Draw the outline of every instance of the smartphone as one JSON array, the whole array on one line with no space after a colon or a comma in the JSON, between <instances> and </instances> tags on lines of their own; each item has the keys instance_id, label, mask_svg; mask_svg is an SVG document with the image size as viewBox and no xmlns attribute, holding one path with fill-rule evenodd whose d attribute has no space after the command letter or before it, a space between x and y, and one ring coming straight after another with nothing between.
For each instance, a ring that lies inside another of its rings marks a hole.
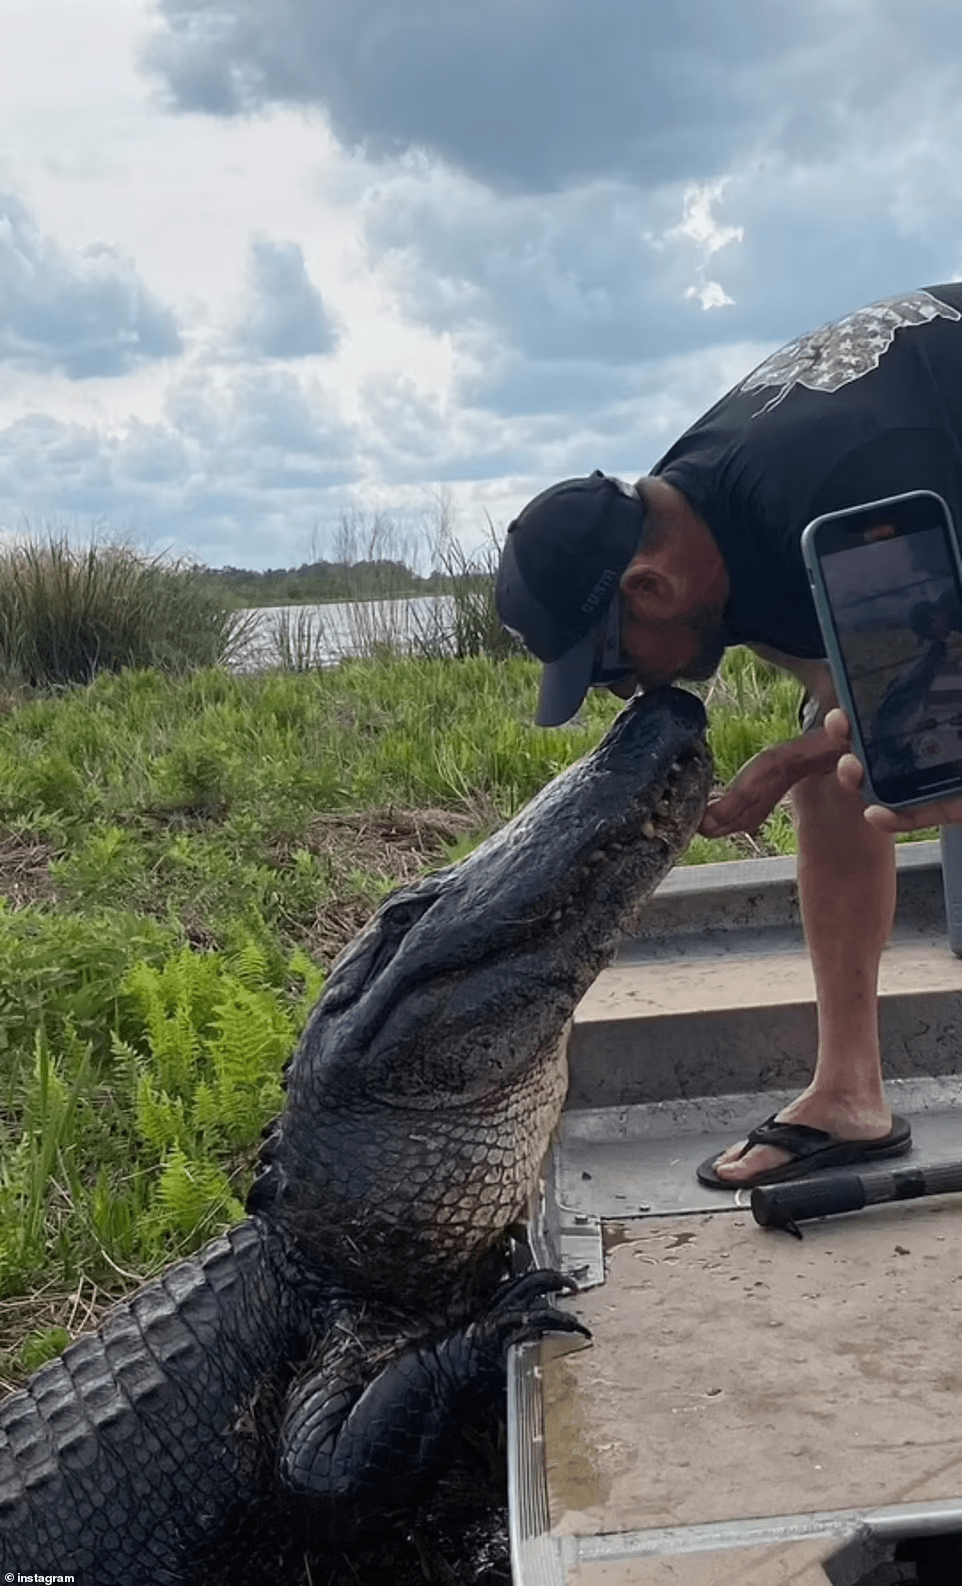
<instances>
[{"instance_id":1,"label":"smartphone","mask_svg":"<svg viewBox=\"0 0 962 1586\"><path fill-rule=\"evenodd\" d=\"M801 544L838 698L851 720L854 749L865 767L865 791L869 801L899 808L962 792L962 563L954 526L946 502L934 492L920 490L818 517L804 529Z\"/></svg>"}]
</instances>

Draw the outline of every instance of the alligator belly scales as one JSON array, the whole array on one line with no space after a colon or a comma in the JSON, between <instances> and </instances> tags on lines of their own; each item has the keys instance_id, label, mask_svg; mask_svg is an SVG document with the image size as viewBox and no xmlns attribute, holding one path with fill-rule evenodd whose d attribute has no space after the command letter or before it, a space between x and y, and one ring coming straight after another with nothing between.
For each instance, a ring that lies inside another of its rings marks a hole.
<instances>
[{"instance_id":1,"label":"alligator belly scales","mask_svg":"<svg viewBox=\"0 0 962 1586\"><path fill-rule=\"evenodd\" d=\"M565 1283L551 1272L504 1279L505 1230L523 1214L565 1092L564 1034L572 1011L698 825L712 777L702 707L690 693L664 690L632 701L595 751L556 778L511 821L465 860L393 893L336 964L285 1072L285 1106L266 1139L245 1220L115 1308L97 1334L81 1338L0 1404L0 1564L3 1572L75 1571L87 1586L261 1580L264 1558L283 1559L294 1538L320 1549L344 1527L372 1521L386 1507L416 1504L444 1462L452 1428L501 1387L508 1345L577 1324L549 1300Z\"/></svg>"}]
</instances>

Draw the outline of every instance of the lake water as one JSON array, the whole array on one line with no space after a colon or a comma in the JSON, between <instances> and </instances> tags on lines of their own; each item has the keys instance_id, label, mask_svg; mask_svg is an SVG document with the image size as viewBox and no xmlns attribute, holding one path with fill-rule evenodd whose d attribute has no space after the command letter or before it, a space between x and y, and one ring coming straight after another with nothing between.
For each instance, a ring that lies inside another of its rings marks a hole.
<instances>
[{"instance_id":1,"label":"lake water","mask_svg":"<svg viewBox=\"0 0 962 1586\"><path fill-rule=\"evenodd\" d=\"M347 656L369 653L378 643L389 643L394 650L412 650L429 643L435 651L443 646L445 635L451 631L454 606L450 597L426 596L407 599L312 605L287 605L257 608L248 614L253 620L252 632L234 660L235 671L255 671L281 664L308 666L329 666Z\"/></svg>"}]
</instances>

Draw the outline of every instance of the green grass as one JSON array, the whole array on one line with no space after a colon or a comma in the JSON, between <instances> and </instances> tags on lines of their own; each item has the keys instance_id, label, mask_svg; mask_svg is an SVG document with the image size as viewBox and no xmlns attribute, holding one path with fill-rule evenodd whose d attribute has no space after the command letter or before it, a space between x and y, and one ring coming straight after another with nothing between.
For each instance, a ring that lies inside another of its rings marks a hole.
<instances>
[{"instance_id":1,"label":"green grass","mask_svg":"<svg viewBox=\"0 0 962 1586\"><path fill-rule=\"evenodd\" d=\"M4 988L2 1086L0 1097L0 1298L19 1320L35 1313L34 1296L72 1294L79 1282L106 1290L155 1268L239 1216L259 1131L281 1104L280 1071L324 978L303 952L273 953L252 940L204 954L193 950L178 931L117 910L80 914L29 907L0 915L0 982ZM27 1326L26 1353L18 1339L0 1376L29 1368L37 1329Z\"/></svg>"},{"instance_id":2,"label":"green grass","mask_svg":"<svg viewBox=\"0 0 962 1586\"><path fill-rule=\"evenodd\" d=\"M0 889L11 901L0 910L0 1275L0 1376L13 1381L63 1340L62 1329L110 1296L239 1216L261 1129L280 1106L279 1076L330 961L392 886L497 822L598 734L602 720L563 735L528 730L533 683L531 667L413 660L397 663L352 662L326 673L240 677L210 669L179 678L156 671L125 671L55 695L10 701L0 720Z\"/></svg>"},{"instance_id":3,"label":"green grass","mask_svg":"<svg viewBox=\"0 0 962 1586\"><path fill-rule=\"evenodd\" d=\"M591 695L579 725L555 732L531 727L539 669L527 659L358 660L324 671L237 676L212 668L177 677L159 670L128 670L40 697L11 696L0 714L0 1377L12 1382L64 1343L64 1335L95 1323L103 1302L239 1216L263 1126L280 1105L279 1075L331 961L394 884L462 853L598 739L619 707L607 696ZM709 690L711 735L722 781L760 747L796 732L798 687L745 653L734 652ZM686 859L696 862L791 851L794 832L780 809L753 840L695 841Z\"/></svg>"}]
</instances>

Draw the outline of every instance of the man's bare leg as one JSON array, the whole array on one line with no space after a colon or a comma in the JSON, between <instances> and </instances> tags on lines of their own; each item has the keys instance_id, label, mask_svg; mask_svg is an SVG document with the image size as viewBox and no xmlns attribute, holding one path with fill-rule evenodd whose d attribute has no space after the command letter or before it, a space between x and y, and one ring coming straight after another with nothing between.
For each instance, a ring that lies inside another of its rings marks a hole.
<instances>
[{"instance_id":1,"label":"man's bare leg","mask_svg":"<svg viewBox=\"0 0 962 1586\"><path fill-rule=\"evenodd\" d=\"M892 928L895 903L894 845L889 834L875 829L864 819L862 797L842 787L833 773L808 777L793 788L798 841L798 881L803 920L815 978L819 1026L819 1045L815 1075L805 1092L778 1114L780 1121L806 1124L848 1139L884 1138L891 1126L891 1112L883 1092L878 1033L877 988L879 960ZM788 1154L771 1147L755 1147L739 1158L740 1146L734 1146L715 1163L717 1173L733 1184L786 1162Z\"/></svg>"}]
</instances>

